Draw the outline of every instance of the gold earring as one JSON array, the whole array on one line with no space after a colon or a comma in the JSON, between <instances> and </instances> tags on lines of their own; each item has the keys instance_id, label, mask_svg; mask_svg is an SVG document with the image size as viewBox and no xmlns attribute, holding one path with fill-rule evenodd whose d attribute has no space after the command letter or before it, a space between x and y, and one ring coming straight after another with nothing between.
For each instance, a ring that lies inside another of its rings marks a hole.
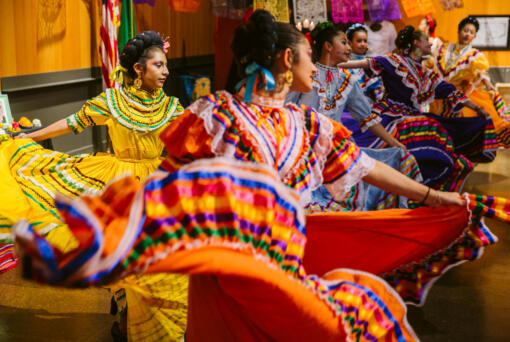
<instances>
[{"instance_id":1,"label":"gold earring","mask_svg":"<svg viewBox=\"0 0 510 342\"><path fill-rule=\"evenodd\" d=\"M134 81L134 86L136 89L140 89L142 85L142 80L140 76L138 76Z\"/></svg>"},{"instance_id":2,"label":"gold earring","mask_svg":"<svg viewBox=\"0 0 510 342\"><path fill-rule=\"evenodd\" d=\"M293 79L293 74L291 70L289 70L291 69L287 70L284 76L285 82L289 87L292 85Z\"/></svg>"}]
</instances>

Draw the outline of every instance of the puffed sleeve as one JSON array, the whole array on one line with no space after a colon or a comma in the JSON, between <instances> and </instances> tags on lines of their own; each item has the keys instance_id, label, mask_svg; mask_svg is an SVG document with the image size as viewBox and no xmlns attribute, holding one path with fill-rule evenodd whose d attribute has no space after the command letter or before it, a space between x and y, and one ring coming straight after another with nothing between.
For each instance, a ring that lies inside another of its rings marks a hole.
<instances>
[{"instance_id":1,"label":"puffed sleeve","mask_svg":"<svg viewBox=\"0 0 510 342\"><path fill-rule=\"evenodd\" d=\"M445 81L441 81L435 89L435 99L445 99L449 108L451 108L451 112L449 111L449 116L454 116L461 111L464 106L464 103L468 100L464 93L459 90L457 90L455 86Z\"/></svg>"},{"instance_id":2,"label":"puffed sleeve","mask_svg":"<svg viewBox=\"0 0 510 342\"><path fill-rule=\"evenodd\" d=\"M479 52L478 57L472 61L471 66L470 64L471 71L474 77L472 83L475 85L482 81L484 79L490 80L488 73L489 67L489 62L487 58L483 53Z\"/></svg>"},{"instance_id":3,"label":"puffed sleeve","mask_svg":"<svg viewBox=\"0 0 510 342\"><path fill-rule=\"evenodd\" d=\"M371 77L375 76L379 76L384 73L386 67L388 63L386 57L384 56L378 56L374 57L371 57L367 58L369 65L369 69L365 72Z\"/></svg>"},{"instance_id":4,"label":"puffed sleeve","mask_svg":"<svg viewBox=\"0 0 510 342\"><path fill-rule=\"evenodd\" d=\"M350 114L353 119L360 122L361 131L364 132L369 128L381 122L381 118L376 114L371 113L371 106L361 87L357 81L353 80L353 87L347 99L346 106Z\"/></svg>"},{"instance_id":5,"label":"puffed sleeve","mask_svg":"<svg viewBox=\"0 0 510 342\"><path fill-rule=\"evenodd\" d=\"M95 98L88 100L80 110L74 114L70 115L66 120L69 127L75 134L82 132L84 128L97 125L104 125L110 117L110 111L107 105L105 92L103 92Z\"/></svg>"},{"instance_id":6,"label":"puffed sleeve","mask_svg":"<svg viewBox=\"0 0 510 342\"><path fill-rule=\"evenodd\" d=\"M178 171L184 165L198 159L206 158L210 158L214 156L211 150L212 137L208 133L205 127L204 120L188 109L170 124L160 135L160 139L164 142L168 155L162 163L161 167L170 172Z\"/></svg>"}]
</instances>

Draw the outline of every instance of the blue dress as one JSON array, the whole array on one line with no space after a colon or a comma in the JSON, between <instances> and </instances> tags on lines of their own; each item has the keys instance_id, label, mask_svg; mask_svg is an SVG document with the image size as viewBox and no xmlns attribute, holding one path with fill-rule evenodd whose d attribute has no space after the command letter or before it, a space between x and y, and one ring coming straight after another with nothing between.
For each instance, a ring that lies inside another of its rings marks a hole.
<instances>
[{"instance_id":1,"label":"blue dress","mask_svg":"<svg viewBox=\"0 0 510 342\"><path fill-rule=\"evenodd\" d=\"M327 66L317 63L318 71L313 81L314 89L307 93L301 93L291 92L287 97L287 101L308 106L338 122L342 122L343 113L347 109L351 119L355 121L358 129L364 132L370 127L380 122L380 118L371 114L371 106L360 85L356 76L347 70ZM335 200L325 187L320 188L312 193L312 202L306 207L307 213L339 211L358 211L377 210L393 208L408 208L407 198L392 194L363 182L359 182L340 200ZM398 148L377 149L363 148L364 152L374 159L381 161L408 176L420 182L422 178L416 161L413 156Z\"/></svg>"}]
</instances>

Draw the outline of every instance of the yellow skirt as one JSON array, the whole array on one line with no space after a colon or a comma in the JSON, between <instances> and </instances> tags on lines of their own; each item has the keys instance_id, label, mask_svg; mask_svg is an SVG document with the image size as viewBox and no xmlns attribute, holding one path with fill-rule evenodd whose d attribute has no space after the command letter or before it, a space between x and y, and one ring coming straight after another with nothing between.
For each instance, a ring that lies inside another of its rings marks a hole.
<instances>
[{"instance_id":1,"label":"yellow skirt","mask_svg":"<svg viewBox=\"0 0 510 342\"><path fill-rule=\"evenodd\" d=\"M74 249L78 244L66 225L62 221L54 202L54 194L59 193L75 198L85 193L99 193L107 183L118 176L129 173L142 180L157 169L161 159L141 160L122 160L110 154L102 153L88 155L72 156L43 148L31 139L17 139L7 141L0 144L0 213L0 242L6 243L11 242L11 226L20 219L28 220L36 231L44 235L50 243L64 252ZM184 334L186 323L188 277L181 275L164 274L132 277L120 282L110 289L114 293L123 287L129 304L128 317L128 333L130 340L180 340Z\"/></svg>"}]
</instances>

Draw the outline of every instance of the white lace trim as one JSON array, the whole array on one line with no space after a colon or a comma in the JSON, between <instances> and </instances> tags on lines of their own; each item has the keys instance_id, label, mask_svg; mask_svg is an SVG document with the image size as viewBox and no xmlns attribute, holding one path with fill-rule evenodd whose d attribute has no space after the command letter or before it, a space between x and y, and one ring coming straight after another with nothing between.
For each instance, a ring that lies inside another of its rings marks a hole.
<instances>
[{"instance_id":1,"label":"white lace trim","mask_svg":"<svg viewBox=\"0 0 510 342\"><path fill-rule=\"evenodd\" d=\"M311 201L311 196L312 192L320 187L324 183L323 174L324 166L330 153L332 148L333 132L333 125L329 118L319 113L315 113L318 115L319 125L318 137L315 143L311 148L316 157L317 161L316 164L311 167L310 172L310 180L307 187L301 196L300 204L304 207ZM305 153L304 158L300 164L304 163L308 157L308 153ZM309 143L310 138L308 136L307 146L309 151L310 148Z\"/></svg>"},{"instance_id":2,"label":"white lace trim","mask_svg":"<svg viewBox=\"0 0 510 342\"><path fill-rule=\"evenodd\" d=\"M434 83L431 78L428 74L434 72L425 70L423 72L427 74L423 80L410 65L414 61L408 61L407 58L397 55L392 56L396 56L399 61L399 63L392 58L390 56L386 57L387 61L395 67L395 73L400 76L401 76L403 84L408 88L412 89L413 93L410 99L417 110L421 111L422 106L432 103L435 99L435 97L431 96L427 99L423 101L419 102L418 99L418 94L429 91L432 87L434 90L442 80L439 76ZM407 77L408 73L412 74L415 79L419 82L419 87L409 81ZM400 64L404 64L409 72L402 71L398 68Z\"/></svg>"},{"instance_id":3,"label":"white lace trim","mask_svg":"<svg viewBox=\"0 0 510 342\"><path fill-rule=\"evenodd\" d=\"M382 118L379 116L378 116L373 119L363 124L360 128L362 133L366 132L369 128L374 126L378 124L382 121Z\"/></svg>"},{"instance_id":4,"label":"white lace trim","mask_svg":"<svg viewBox=\"0 0 510 342\"><path fill-rule=\"evenodd\" d=\"M350 191L352 187L358 183L375 168L375 160L367 155L362 151L360 151L360 157L358 161L352 166L352 169L339 179L333 183L327 184L327 188L330 193L336 198L342 198L346 193Z\"/></svg>"},{"instance_id":5,"label":"white lace trim","mask_svg":"<svg viewBox=\"0 0 510 342\"><path fill-rule=\"evenodd\" d=\"M189 110L203 120L206 131L212 137L211 148L211 152L216 156L220 156L233 157L235 152L236 146L224 142L223 137L227 128L217 121L213 120L212 113L214 108L217 104L209 101L203 98L201 98L189 106ZM226 92L219 92L219 95L232 96ZM257 144L252 140L252 143L255 149ZM250 140L250 137L246 137Z\"/></svg>"},{"instance_id":6,"label":"white lace trim","mask_svg":"<svg viewBox=\"0 0 510 342\"><path fill-rule=\"evenodd\" d=\"M448 81L455 77L460 71L464 70L469 68L473 60L474 60L480 57L481 52L477 49L475 54L467 58L468 63L463 64L456 67L454 73L451 73L451 70L446 70L446 62L447 60L456 48L456 44L449 43L448 47L446 48L443 60L445 61L444 67L445 73L443 76L444 80ZM459 57L455 63L464 58L469 53L474 49L469 49L471 50L466 51L463 55ZM438 57L437 55L436 62L439 63L443 67L441 63L441 48Z\"/></svg>"}]
</instances>

